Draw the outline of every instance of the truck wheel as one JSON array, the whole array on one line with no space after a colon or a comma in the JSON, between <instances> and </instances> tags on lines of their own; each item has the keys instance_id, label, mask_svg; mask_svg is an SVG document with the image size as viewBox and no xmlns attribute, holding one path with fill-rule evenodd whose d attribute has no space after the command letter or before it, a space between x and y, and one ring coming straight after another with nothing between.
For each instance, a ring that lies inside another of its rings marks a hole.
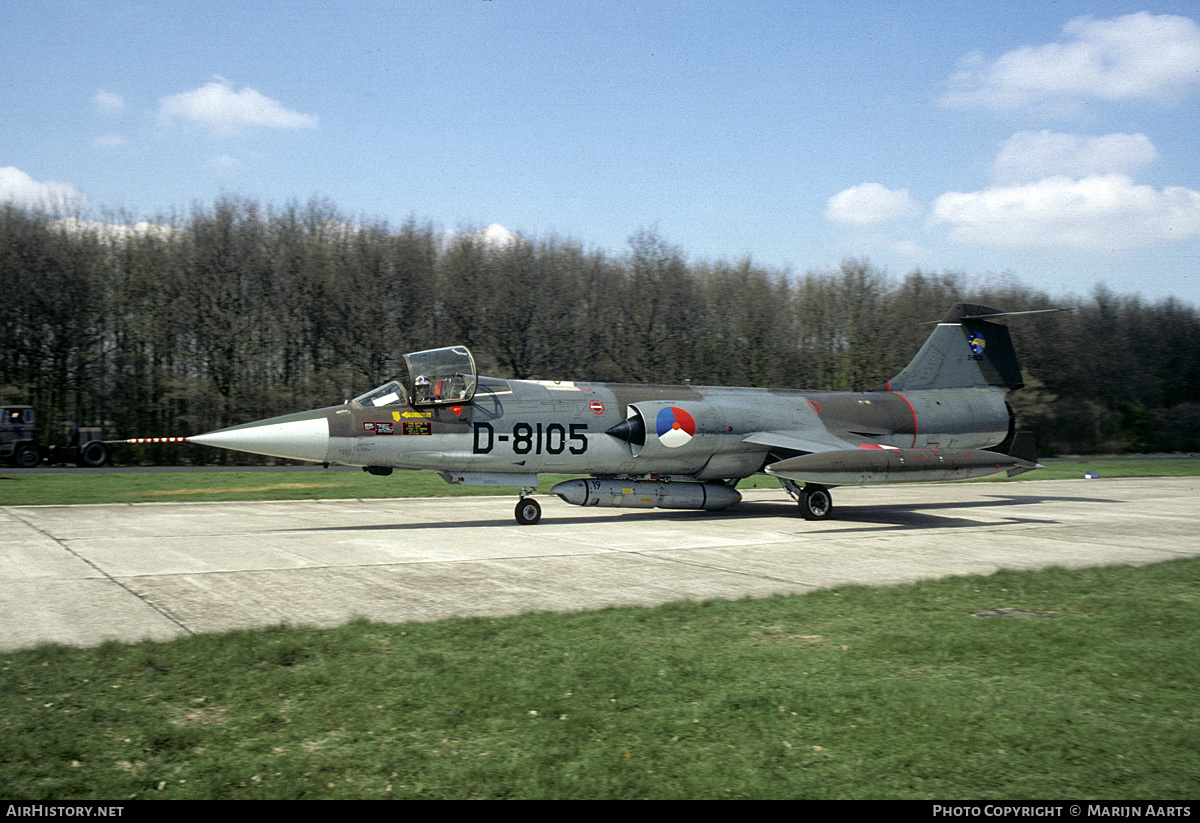
<instances>
[{"instance_id":1,"label":"truck wheel","mask_svg":"<svg viewBox=\"0 0 1200 823\"><path fill-rule=\"evenodd\" d=\"M106 464L109 459L109 449L105 444L99 441L92 441L84 446L81 451L80 456L79 465L91 468L97 468Z\"/></svg>"},{"instance_id":2,"label":"truck wheel","mask_svg":"<svg viewBox=\"0 0 1200 823\"><path fill-rule=\"evenodd\" d=\"M13 456L12 461L13 465L20 468L32 468L37 466L40 461L41 457L38 447L32 444L27 443L18 446Z\"/></svg>"}]
</instances>

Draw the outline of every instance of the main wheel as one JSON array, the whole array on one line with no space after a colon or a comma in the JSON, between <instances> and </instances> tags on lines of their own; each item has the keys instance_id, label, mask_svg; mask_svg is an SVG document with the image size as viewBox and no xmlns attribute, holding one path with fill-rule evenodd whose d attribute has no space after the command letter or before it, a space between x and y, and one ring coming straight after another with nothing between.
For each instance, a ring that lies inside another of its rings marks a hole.
<instances>
[{"instance_id":1,"label":"main wheel","mask_svg":"<svg viewBox=\"0 0 1200 823\"><path fill-rule=\"evenodd\" d=\"M515 511L515 516L518 523L522 525L531 525L535 524L540 520L541 514L541 508L539 503L532 498L522 498L517 504Z\"/></svg>"},{"instance_id":2,"label":"main wheel","mask_svg":"<svg viewBox=\"0 0 1200 823\"><path fill-rule=\"evenodd\" d=\"M40 461L41 457L38 447L31 444L27 443L17 447L12 460L13 466L21 468L32 468L37 466Z\"/></svg>"},{"instance_id":3,"label":"main wheel","mask_svg":"<svg viewBox=\"0 0 1200 823\"><path fill-rule=\"evenodd\" d=\"M806 486L799 496L799 504L802 516L807 520L824 520L829 518L833 509L832 495L827 488L811 484Z\"/></svg>"}]
</instances>

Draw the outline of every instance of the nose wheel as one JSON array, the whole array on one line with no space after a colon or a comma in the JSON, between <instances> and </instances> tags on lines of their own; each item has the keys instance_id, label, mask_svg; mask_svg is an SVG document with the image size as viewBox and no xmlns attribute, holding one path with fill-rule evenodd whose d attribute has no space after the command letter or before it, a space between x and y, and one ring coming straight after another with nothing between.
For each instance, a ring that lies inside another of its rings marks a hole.
<instances>
[{"instance_id":1,"label":"nose wheel","mask_svg":"<svg viewBox=\"0 0 1200 823\"><path fill-rule=\"evenodd\" d=\"M520 525L534 525L539 521L542 513L540 505L536 500L531 497L522 497L517 503L515 511L515 518Z\"/></svg>"}]
</instances>

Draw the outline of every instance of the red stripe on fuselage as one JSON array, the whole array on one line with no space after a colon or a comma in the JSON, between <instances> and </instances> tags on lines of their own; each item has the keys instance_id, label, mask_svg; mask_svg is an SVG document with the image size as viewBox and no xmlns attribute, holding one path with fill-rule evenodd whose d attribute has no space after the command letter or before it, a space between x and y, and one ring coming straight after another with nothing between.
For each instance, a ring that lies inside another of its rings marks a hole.
<instances>
[{"instance_id":1,"label":"red stripe on fuselage","mask_svg":"<svg viewBox=\"0 0 1200 823\"><path fill-rule=\"evenodd\" d=\"M900 397L908 406L912 414L914 425L913 440L912 447L916 447L919 426L915 410L910 401L903 395L897 392L888 392Z\"/></svg>"}]
</instances>

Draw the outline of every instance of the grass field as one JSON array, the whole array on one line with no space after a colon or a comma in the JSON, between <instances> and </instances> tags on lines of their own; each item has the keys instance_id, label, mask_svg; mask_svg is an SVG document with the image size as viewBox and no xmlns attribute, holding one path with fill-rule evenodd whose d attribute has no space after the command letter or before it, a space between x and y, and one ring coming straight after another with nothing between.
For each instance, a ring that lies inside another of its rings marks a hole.
<instances>
[{"instance_id":1,"label":"grass field","mask_svg":"<svg viewBox=\"0 0 1200 823\"><path fill-rule=\"evenodd\" d=\"M330 630L285 627L81 649L50 645L0 655L0 797L14 800L240 798L659 798L1195 799L1200 787L1200 559L1149 566L1002 573L880 588L850 587L758 600L685 602L656 607L390 625L358 621ZM361 497L464 492L430 476L317 471L147 475L3 475L0 503L164 500ZM1195 473L1196 460L1060 463L1023 477Z\"/></svg>"},{"instance_id":2,"label":"grass field","mask_svg":"<svg viewBox=\"0 0 1200 823\"><path fill-rule=\"evenodd\" d=\"M396 472L387 477L378 477L359 471L330 471L314 467L296 471L254 471L131 473L45 473L12 471L0 474L0 505L57 505L99 503L144 503L148 502L313 499L357 499L495 494L515 496L515 489L451 486L431 472ZM1079 478L1090 472L1105 477L1174 476L1200 476L1200 460L1184 459L1099 459L1080 462L1056 462L1008 481L1003 474L976 482L1021 482L1025 480ZM741 482L738 489L779 488L777 479L758 474ZM543 493L566 476L541 475L539 491Z\"/></svg>"},{"instance_id":3,"label":"grass field","mask_svg":"<svg viewBox=\"0 0 1200 823\"><path fill-rule=\"evenodd\" d=\"M883 588L849 587L793 597L695 603L405 625L356 622L335 630L280 628L79 650L53 646L0 655L0 797L17 799L236 798L660 798L1195 799L1200 787L1200 560L1185 560L1143 567L995 574ZM1006 608L1008 616L974 616Z\"/></svg>"}]
</instances>

